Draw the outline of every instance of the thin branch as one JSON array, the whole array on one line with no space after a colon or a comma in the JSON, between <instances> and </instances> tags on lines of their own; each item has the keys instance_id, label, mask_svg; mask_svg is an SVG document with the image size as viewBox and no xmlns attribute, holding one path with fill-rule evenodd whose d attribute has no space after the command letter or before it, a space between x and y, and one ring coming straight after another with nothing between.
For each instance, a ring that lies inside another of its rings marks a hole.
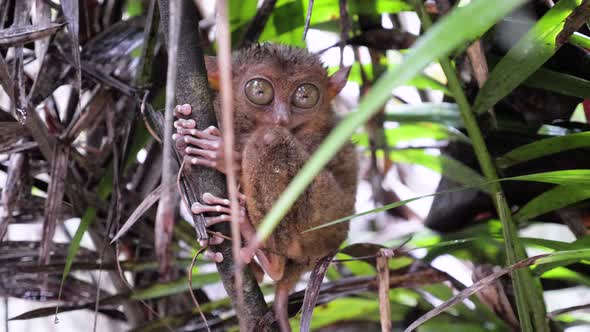
<instances>
[{"instance_id":1,"label":"thin branch","mask_svg":"<svg viewBox=\"0 0 590 332\"><path fill-rule=\"evenodd\" d=\"M340 50L340 61L339 65L341 69L343 66L343 61L344 49L346 45L349 35L350 25L347 4L347 0L339 0L339 8L340 16L339 20L340 26L340 40L339 44Z\"/></svg>"},{"instance_id":2,"label":"thin branch","mask_svg":"<svg viewBox=\"0 0 590 332\"><path fill-rule=\"evenodd\" d=\"M245 33L241 44L239 48L242 48L257 42L270 16L271 15L277 1L278 0L264 0L264 1L258 10L255 16L251 21Z\"/></svg>"},{"instance_id":3,"label":"thin branch","mask_svg":"<svg viewBox=\"0 0 590 332\"><path fill-rule=\"evenodd\" d=\"M485 55L483 49L481 40L477 40L471 45L467 48L466 52L472 67L473 73L479 88L481 88L487 80L489 75L489 72Z\"/></svg>"},{"instance_id":4,"label":"thin branch","mask_svg":"<svg viewBox=\"0 0 590 332\"><path fill-rule=\"evenodd\" d=\"M188 275L189 289L190 295L194 304L200 315L206 327L208 332L211 332L208 321L207 320L195 295L193 289L192 277L193 273L193 269L195 265L197 257L207 248L205 247L204 247L197 251L198 252L194 255L188 270Z\"/></svg>"},{"instance_id":5,"label":"thin branch","mask_svg":"<svg viewBox=\"0 0 590 332\"><path fill-rule=\"evenodd\" d=\"M389 278L390 280L388 261L389 263L389 258L393 256L393 250L381 249L377 259L377 276L381 323L381 332L392 332L392 326L390 310L391 311L389 295Z\"/></svg>"},{"instance_id":6,"label":"thin branch","mask_svg":"<svg viewBox=\"0 0 590 332\"><path fill-rule=\"evenodd\" d=\"M306 17L302 39L303 40L305 41L307 33L308 32L312 14L314 2L314 0L309 0L308 4L308 8L307 12Z\"/></svg>"},{"instance_id":7,"label":"thin branch","mask_svg":"<svg viewBox=\"0 0 590 332\"><path fill-rule=\"evenodd\" d=\"M471 286L466 288L442 304L436 307L422 316L405 329L404 332L410 332L416 329L421 324L443 312L449 308L461 302L477 292L478 292L487 287L493 282L502 276L516 270L525 268L535 263L540 258L547 256L548 255L544 254L525 259L500 270L476 282Z\"/></svg>"},{"instance_id":8,"label":"thin branch","mask_svg":"<svg viewBox=\"0 0 590 332\"><path fill-rule=\"evenodd\" d=\"M168 58L166 92L166 110L164 122L162 173L161 184L161 195L158 206L155 227L155 231L156 253L160 262L160 279L168 274L169 264L168 249L173 230L175 211L177 201L174 189L174 183L173 146L172 137L174 116L173 116L178 67L176 65L178 54L181 16L185 13L181 12L180 0L170 0L168 10L171 17L180 18L173 21L174 23L168 25Z\"/></svg>"},{"instance_id":9,"label":"thin branch","mask_svg":"<svg viewBox=\"0 0 590 332\"><path fill-rule=\"evenodd\" d=\"M218 49L218 54L217 59L220 72L222 123L222 129L224 154L227 186L229 195L230 206L232 248L234 267L235 288L237 293L237 303L233 304L240 308L244 306L243 286L242 273L241 274L242 265L240 253L241 245L241 241L239 221L239 209L237 181L234 152L235 139L233 121L233 100L232 77L231 48L231 35L229 26L228 9L228 4L226 0L220 0L218 3L218 19L217 23ZM247 327L243 317L238 316L239 323L241 331L246 331Z\"/></svg>"}]
</instances>

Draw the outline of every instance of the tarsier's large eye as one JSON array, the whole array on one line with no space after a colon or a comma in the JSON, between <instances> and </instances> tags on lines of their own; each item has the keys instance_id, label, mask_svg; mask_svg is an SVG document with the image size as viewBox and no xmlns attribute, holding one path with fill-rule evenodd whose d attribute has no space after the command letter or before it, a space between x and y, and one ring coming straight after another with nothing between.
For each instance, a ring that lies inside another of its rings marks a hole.
<instances>
[{"instance_id":1,"label":"tarsier's large eye","mask_svg":"<svg viewBox=\"0 0 590 332\"><path fill-rule=\"evenodd\" d=\"M309 83L304 83L297 87L293 96L292 100L292 104L297 107L306 109L311 108L316 105L319 99L319 92L318 88L314 85Z\"/></svg>"},{"instance_id":2,"label":"tarsier's large eye","mask_svg":"<svg viewBox=\"0 0 590 332\"><path fill-rule=\"evenodd\" d=\"M274 96L274 90L271 84L267 80L260 78L256 78L247 82L245 86L245 93L248 99L252 102L258 105L267 105L273 100Z\"/></svg>"}]
</instances>

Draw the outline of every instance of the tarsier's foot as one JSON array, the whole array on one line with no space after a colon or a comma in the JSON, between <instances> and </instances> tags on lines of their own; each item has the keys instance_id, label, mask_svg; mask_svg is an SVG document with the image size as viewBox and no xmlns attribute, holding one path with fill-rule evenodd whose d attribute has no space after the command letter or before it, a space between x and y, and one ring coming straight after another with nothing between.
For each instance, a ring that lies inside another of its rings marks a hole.
<instances>
[{"instance_id":1,"label":"tarsier's foot","mask_svg":"<svg viewBox=\"0 0 590 332\"><path fill-rule=\"evenodd\" d=\"M220 213L217 216L205 217L207 227L221 222L231 221L230 212L230 200L218 197L209 193L205 193L202 198L204 203L195 203L191 208L192 213L197 214L213 212ZM257 256L261 268L274 280L278 280L282 278L284 264L278 256L266 253L260 249L251 250L247 247L240 249L240 256L243 263L248 264L253 263L253 257ZM247 217L245 205L245 196L240 193L238 197L240 205L239 223L241 236L247 243L255 239L256 231ZM209 249L205 251L204 256L219 263L223 261L223 255ZM218 236L214 236L207 240L200 241L201 246L215 245L222 243L224 239ZM261 279L262 276L258 272L257 279Z\"/></svg>"},{"instance_id":2,"label":"tarsier's foot","mask_svg":"<svg viewBox=\"0 0 590 332\"><path fill-rule=\"evenodd\" d=\"M176 147L184 157L185 162L188 164L205 166L216 169L225 174L225 167L222 136L218 128L212 126L203 130L196 129L196 122L192 119L187 120L180 118L191 114L192 110L189 104L175 106L175 116L177 119L174 124L176 131L173 137ZM234 154L234 168L239 173L241 164L241 155L237 150Z\"/></svg>"}]
</instances>

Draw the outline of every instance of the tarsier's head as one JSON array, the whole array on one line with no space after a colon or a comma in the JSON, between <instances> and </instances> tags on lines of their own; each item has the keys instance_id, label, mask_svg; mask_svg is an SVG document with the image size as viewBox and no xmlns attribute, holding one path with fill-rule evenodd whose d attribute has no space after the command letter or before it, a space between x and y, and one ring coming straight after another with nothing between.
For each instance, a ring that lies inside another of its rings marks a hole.
<instances>
[{"instance_id":1,"label":"tarsier's head","mask_svg":"<svg viewBox=\"0 0 590 332\"><path fill-rule=\"evenodd\" d=\"M348 76L349 68L343 68L329 77L317 55L310 54L307 50L276 44L261 44L244 49L234 53L232 64L234 97L234 108L237 116L243 117L256 126L279 126L292 129L322 116L323 112L328 117L331 109L330 102L339 93L346 83ZM219 89L219 76L216 59L210 57L206 59L209 82L214 89Z\"/></svg>"}]
</instances>

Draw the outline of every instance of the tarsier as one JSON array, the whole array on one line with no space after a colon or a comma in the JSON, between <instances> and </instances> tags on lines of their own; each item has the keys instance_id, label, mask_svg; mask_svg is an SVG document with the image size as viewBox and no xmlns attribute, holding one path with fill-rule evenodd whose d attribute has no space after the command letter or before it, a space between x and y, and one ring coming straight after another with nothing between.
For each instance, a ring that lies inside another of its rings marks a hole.
<instances>
[{"instance_id":1,"label":"tarsier","mask_svg":"<svg viewBox=\"0 0 590 332\"><path fill-rule=\"evenodd\" d=\"M262 44L238 51L232 57L232 79L234 95L234 124L236 141L235 168L239 171L241 214L240 232L246 242L254 236L255 230L286 187L338 121L330 102L346 84L349 68L344 68L329 77L318 57L305 50L282 45ZM255 254L261 267L277 283L274 309L281 331L289 331L288 312L288 294L303 272L311 270L318 260L338 248L347 237L348 225L343 223L318 231L302 233L308 229L353 213L357 181L357 158L353 146L349 144L340 150L289 211L272 234ZM194 120L177 119L176 124L175 144L184 156L185 163L210 167L225 173L224 164L223 144L220 131L214 127L198 131ZM229 220L229 200L205 194L202 202L191 206L192 213L220 212L221 215L206 218L208 225ZM215 58L207 57L206 62L209 82L214 91L219 89L219 75ZM190 104L176 107L176 117L190 115ZM241 255L244 262L251 263L253 255L242 249ZM220 100L216 97L213 104L220 120ZM223 259L220 253L207 252L208 256L218 261ZM221 238L212 238L210 244L220 244Z\"/></svg>"}]
</instances>

